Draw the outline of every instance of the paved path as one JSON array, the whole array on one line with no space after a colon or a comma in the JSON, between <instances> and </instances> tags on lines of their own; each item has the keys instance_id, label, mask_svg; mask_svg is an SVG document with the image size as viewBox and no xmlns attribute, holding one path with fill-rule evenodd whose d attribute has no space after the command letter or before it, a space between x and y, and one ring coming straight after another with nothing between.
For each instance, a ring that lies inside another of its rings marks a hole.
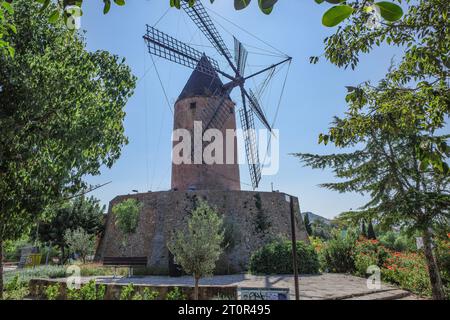
<instances>
[{"instance_id":1,"label":"paved path","mask_svg":"<svg viewBox=\"0 0 450 320\"><path fill-rule=\"evenodd\" d=\"M344 274L322 274L320 275L304 275L300 276L300 298L304 300L341 299L376 300L399 299L418 299L406 291L402 290L390 285L383 284L379 290L372 290L367 288L366 279ZM202 279L200 285L251 287L290 288L291 299L294 299L294 277L290 275L270 276L261 276L245 275L240 275L215 276L212 278ZM104 277L97 277L83 278L83 282L88 281L94 278L99 282L104 283L112 283L125 284L132 283L138 285L149 285L162 286L166 285L185 286L194 286L192 277L187 277L173 278L158 276L148 276L146 277L120 278Z\"/></svg>"}]
</instances>

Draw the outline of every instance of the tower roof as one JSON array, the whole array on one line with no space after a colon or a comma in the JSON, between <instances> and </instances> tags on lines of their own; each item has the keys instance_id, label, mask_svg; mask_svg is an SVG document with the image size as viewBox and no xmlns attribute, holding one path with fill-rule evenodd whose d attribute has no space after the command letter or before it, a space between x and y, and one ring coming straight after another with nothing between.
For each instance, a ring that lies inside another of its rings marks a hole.
<instances>
[{"instance_id":1,"label":"tower roof","mask_svg":"<svg viewBox=\"0 0 450 320\"><path fill-rule=\"evenodd\" d=\"M216 90L221 88L223 84L216 71L214 71L214 76L201 71L201 69L205 69L214 70L213 66L207 57L203 55L196 67L178 98L178 101L182 99L198 96L211 97Z\"/></svg>"}]
</instances>

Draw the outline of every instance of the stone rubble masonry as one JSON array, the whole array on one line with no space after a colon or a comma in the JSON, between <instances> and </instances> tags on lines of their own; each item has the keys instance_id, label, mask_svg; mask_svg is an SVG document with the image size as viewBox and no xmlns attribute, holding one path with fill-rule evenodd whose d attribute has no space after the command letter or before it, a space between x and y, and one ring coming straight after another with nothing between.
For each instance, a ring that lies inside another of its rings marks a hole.
<instances>
[{"instance_id":1,"label":"stone rubble masonry","mask_svg":"<svg viewBox=\"0 0 450 320\"><path fill-rule=\"evenodd\" d=\"M136 256L148 256L148 272L157 275L167 275L169 271L169 253L166 244L175 230L181 230L186 227L189 217L199 200L204 200L213 207L223 216L228 236L229 245L225 252L217 263L216 274L226 274L239 273L247 270L248 261L252 253L268 242L276 238L282 237L290 239L291 234L290 205L287 201L284 193L272 192L230 191L168 191L118 196L110 202L104 235L100 240L96 254L96 260L101 261L103 257ZM123 235L116 227L111 207L129 198L135 198L143 204L137 231L126 240ZM308 241L306 231L300 215L298 199L294 197L294 208L296 220L296 230L297 240Z\"/></svg>"},{"instance_id":2,"label":"stone rubble masonry","mask_svg":"<svg viewBox=\"0 0 450 320\"><path fill-rule=\"evenodd\" d=\"M194 150L194 121L201 121L201 116L205 109L211 108L210 104L218 98L210 97L193 97L180 100L175 104L174 125L174 130L181 129L189 130L191 137L191 163L185 164L172 163L172 171L171 186L172 190L240 190L240 177L238 160L237 139L235 135L228 137L231 141L227 141L227 129L236 132L236 120L234 112L234 103L230 100L226 100L223 108L227 108L230 113L221 130L223 147L221 159L222 163L206 164L202 163L194 164L194 155L196 151L200 160L203 153L204 149L210 142L205 143ZM173 141L173 147L181 143L183 142L177 141ZM196 134L202 139L202 131ZM227 151L233 150L231 154L227 156ZM181 156L173 153L173 158ZM226 150L229 145L230 150Z\"/></svg>"}]
</instances>

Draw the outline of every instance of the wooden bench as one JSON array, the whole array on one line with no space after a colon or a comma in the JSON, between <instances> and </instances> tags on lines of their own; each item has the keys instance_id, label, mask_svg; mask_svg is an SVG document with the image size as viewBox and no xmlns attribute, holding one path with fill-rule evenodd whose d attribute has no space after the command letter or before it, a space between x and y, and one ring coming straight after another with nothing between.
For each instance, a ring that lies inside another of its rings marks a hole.
<instances>
[{"instance_id":1,"label":"wooden bench","mask_svg":"<svg viewBox=\"0 0 450 320\"><path fill-rule=\"evenodd\" d=\"M114 267L114 278L116 275L116 268L119 267L128 267L129 271L128 276L132 276L133 274L133 267L146 267L147 265L147 257L104 257L103 260L103 265L105 266L109 266Z\"/></svg>"}]
</instances>

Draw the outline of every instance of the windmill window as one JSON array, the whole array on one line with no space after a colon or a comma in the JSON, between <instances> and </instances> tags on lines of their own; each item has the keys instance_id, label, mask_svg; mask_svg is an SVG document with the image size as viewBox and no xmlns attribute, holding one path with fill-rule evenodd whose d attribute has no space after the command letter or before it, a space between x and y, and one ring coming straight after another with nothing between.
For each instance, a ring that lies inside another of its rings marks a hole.
<instances>
[{"instance_id":1,"label":"windmill window","mask_svg":"<svg viewBox=\"0 0 450 320\"><path fill-rule=\"evenodd\" d=\"M197 105L196 106L196 102L192 102L191 104L190 102L190 109L195 109Z\"/></svg>"}]
</instances>

